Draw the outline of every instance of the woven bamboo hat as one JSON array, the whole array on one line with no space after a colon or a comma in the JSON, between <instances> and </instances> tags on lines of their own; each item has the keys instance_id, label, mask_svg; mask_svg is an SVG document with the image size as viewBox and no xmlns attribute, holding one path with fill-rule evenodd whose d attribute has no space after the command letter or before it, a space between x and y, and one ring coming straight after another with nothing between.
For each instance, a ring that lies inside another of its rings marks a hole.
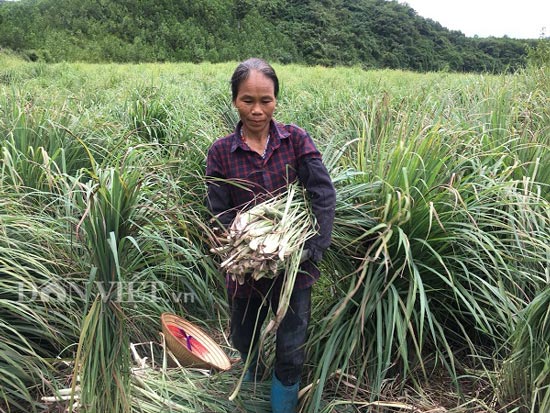
<instances>
[{"instance_id":1,"label":"woven bamboo hat","mask_svg":"<svg viewBox=\"0 0 550 413\"><path fill-rule=\"evenodd\" d=\"M207 334L197 326L182 318L174 314L164 312L161 316L162 331L165 336L167 345L170 350L183 366L193 367L209 369L213 368L222 371L226 371L230 369L231 365L229 358L217 343Z\"/></svg>"}]
</instances>

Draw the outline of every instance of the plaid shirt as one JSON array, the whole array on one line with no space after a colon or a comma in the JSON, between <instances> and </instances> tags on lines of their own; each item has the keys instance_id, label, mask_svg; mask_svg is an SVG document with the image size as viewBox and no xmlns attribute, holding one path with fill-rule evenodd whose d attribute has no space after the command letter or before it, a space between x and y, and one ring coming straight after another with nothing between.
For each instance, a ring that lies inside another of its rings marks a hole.
<instances>
[{"instance_id":1,"label":"plaid shirt","mask_svg":"<svg viewBox=\"0 0 550 413\"><path fill-rule=\"evenodd\" d=\"M242 122L238 123L234 132L215 141L208 152L206 169L209 209L222 225L227 226L231 223L238 210L264 200L269 196L284 190L288 184L300 179L308 191L315 191L299 176L305 165L315 159L317 164L322 165L321 156L313 141L306 131L294 125L285 125L272 120L270 125L269 140L263 157L248 147L241 139ZM273 285L275 294L280 288L282 276L272 279L249 280L243 285L238 285L229 274L225 276L229 296L246 297L254 293L265 295ZM327 234L322 234L324 241L318 246L319 250L328 247L334 212L334 188L324 167L311 169L317 175L323 175L322 179L306 179L310 183L321 182L327 189L320 198L328 199L330 227ZM319 270L312 260L302 263L301 272L297 275L295 289L309 288L319 277ZM320 217L312 204L318 222Z\"/></svg>"}]
</instances>

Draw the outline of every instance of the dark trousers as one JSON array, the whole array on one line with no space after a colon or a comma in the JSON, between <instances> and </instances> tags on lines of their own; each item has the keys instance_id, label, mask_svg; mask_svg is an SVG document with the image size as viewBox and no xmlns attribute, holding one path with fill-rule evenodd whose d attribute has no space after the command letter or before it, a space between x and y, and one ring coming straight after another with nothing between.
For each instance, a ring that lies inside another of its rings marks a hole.
<instances>
[{"instance_id":1,"label":"dark trousers","mask_svg":"<svg viewBox=\"0 0 550 413\"><path fill-rule=\"evenodd\" d=\"M311 287L301 290L296 290L292 293L288 310L276 332L276 350L274 371L278 379L286 386L297 383L300 379L303 365L305 360L305 344L307 336L307 332L311 311ZM268 305L263 305L263 298L254 295L244 298L233 297L231 301L231 337L233 344L238 351L245 354L250 353L257 345L262 325L266 318L269 309ZM276 312L279 301L279 294L274 294L266 300L271 305L272 311Z\"/></svg>"}]
</instances>

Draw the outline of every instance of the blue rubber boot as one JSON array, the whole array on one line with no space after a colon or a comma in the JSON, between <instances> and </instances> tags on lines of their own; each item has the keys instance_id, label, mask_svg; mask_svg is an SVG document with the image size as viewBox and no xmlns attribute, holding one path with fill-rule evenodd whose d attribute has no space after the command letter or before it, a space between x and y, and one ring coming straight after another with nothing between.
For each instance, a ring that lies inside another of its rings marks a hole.
<instances>
[{"instance_id":1,"label":"blue rubber boot","mask_svg":"<svg viewBox=\"0 0 550 413\"><path fill-rule=\"evenodd\" d=\"M271 404L273 413L295 413L298 401L299 382L289 386L285 386L282 382L281 383L273 372L271 391Z\"/></svg>"}]
</instances>

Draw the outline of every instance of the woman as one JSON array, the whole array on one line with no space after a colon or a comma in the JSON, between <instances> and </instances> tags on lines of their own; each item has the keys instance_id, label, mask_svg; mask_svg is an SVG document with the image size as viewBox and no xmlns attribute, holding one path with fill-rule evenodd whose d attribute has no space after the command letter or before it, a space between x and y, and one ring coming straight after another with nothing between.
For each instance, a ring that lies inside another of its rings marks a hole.
<instances>
[{"instance_id":1,"label":"woman","mask_svg":"<svg viewBox=\"0 0 550 413\"><path fill-rule=\"evenodd\" d=\"M290 412L296 409L299 383L305 356L305 344L311 304L311 288L320 275L316 264L321 260L323 252L330 245L335 206L335 190L320 153L308 133L298 126L281 124L273 119L279 88L279 81L273 68L266 61L256 58L251 58L239 64L231 78L232 101L240 117L234 132L214 142L208 153L206 170L208 193L208 206L221 225L228 226L235 216L237 210L285 190L288 184L297 180L306 188L318 226L318 235L306 242L301 270L297 277L288 311L277 330L275 363L271 391L272 412ZM241 286L227 274L226 281L231 307L231 340L245 361L251 354L251 362L245 379L253 380L258 360L255 348L261 325L267 316L268 308L263 303L269 302L273 311L277 309L282 276L273 279L248 280Z\"/></svg>"}]
</instances>

